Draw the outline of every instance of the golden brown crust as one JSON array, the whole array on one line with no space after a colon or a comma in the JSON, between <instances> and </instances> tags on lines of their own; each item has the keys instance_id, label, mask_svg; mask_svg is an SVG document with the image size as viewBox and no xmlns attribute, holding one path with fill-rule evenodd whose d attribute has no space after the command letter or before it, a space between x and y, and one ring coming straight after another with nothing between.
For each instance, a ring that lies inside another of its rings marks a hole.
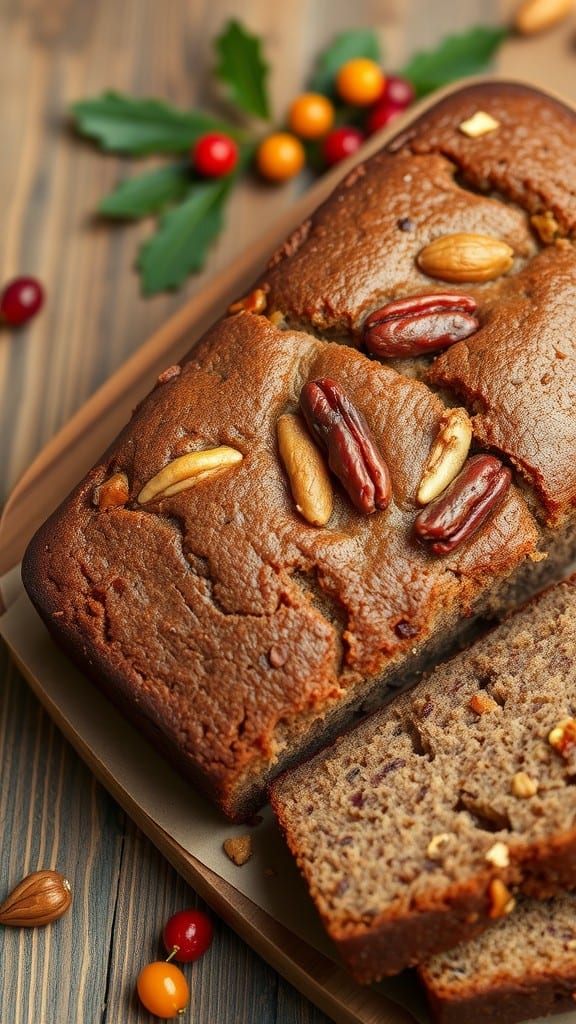
<instances>
[{"instance_id":1,"label":"golden brown crust","mask_svg":"<svg viewBox=\"0 0 576 1024\"><path fill-rule=\"evenodd\" d=\"M558 269L566 304L574 284L572 247L547 251L529 216L550 209L564 233L573 225L574 169L565 156L574 115L531 89L489 85L466 88L438 106L386 150L352 172L333 196L283 245L257 283L266 299L265 316L242 311L219 321L179 368L169 368L108 453L33 541L24 560L24 582L55 636L158 746L231 817L246 816L263 797L265 780L284 764L321 743L365 704L379 701L387 685L413 673L427 653L455 640L467 617L488 599L498 604L502 582L524 572L528 561L563 544L562 560L573 550L559 530L550 542L536 518L560 523L576 501L571 413L560 416L574 387L572 359L554 359L555 381L545 383L556 344L551 330L511 416L510 387L491 345L508 315L524 320L525 290L545 288L538 266ZM295 411L303 383L323 376L337 379L366 417L390 469L393 499L386 512L360 515L335 479L335 510L325 528L313 527L298 514L278 452L275 425L281 413ZM480 331L432 363L427 357L389 366L358 351L364 318L384 301L443 288L417 266L417 254L429 241L452 232L483 232L505 241L515 251L512 270L494 281L463 287L479 301ZM414 537L417 486L446 408L460 389L475 420L475 448L498 448L516 471L516 482L477 533L447 555L435 556ZM167 466L202 449L236 453L237 462L150 500L149 481L164 489ZM503 129L479 143L459 133L459 119L481 102L499 117ZM531 141L521 149L527 125L541 123L558 129L541 162ZM471 374L469 352L493 366L487 377ZM540 333L537 319L521 350L526 354ZM508 158L511 144L517 145L513 168ZM538 378L543 394L531 402ZM323 336L295 332L295 324ZM544 415L554 400L554 419Z\"/></svg>"}]
</instances>

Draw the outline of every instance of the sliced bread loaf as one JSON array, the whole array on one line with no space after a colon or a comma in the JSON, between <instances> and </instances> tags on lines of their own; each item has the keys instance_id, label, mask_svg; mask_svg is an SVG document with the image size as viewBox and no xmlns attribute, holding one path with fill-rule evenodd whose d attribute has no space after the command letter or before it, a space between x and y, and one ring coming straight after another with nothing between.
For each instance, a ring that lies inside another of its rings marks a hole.
<instances>
[{"instance_id":1,"label":"sliced bread loaf","mask_svg":"<svg viewBox=\"0 0 576 1024\"><path fill-rule=\"evenodd\" d=\"M520 899L514 912L470 942L461 944L446 953L437 954L418 969L428 997L431 1011L438 1024L505 1024L560 1013L576 1013L576 896L571 893L546 901Z\"/></svg>"},{"instance_id":2,"label":"sliced bread loaf","mask_svg":"<svg viewBox=\"0 0 576 1024\"><path fill-rule=\"evenodd\" d=\"M280 825L303 874L325 926L352 974L363 983L397 972L478 933L512 910L517 889L542 899L576 883L576 576L549 590L469 648L435 670L411 692L399 697L309 762L281 777L271 788L271 800Z\"/></svg>"}]
</instances>

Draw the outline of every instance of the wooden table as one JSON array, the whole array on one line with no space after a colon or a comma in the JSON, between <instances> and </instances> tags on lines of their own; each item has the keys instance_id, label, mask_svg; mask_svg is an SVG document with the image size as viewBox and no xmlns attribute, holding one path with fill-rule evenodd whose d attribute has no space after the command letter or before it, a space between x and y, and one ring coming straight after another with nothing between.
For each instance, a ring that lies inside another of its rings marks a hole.
<instances>
[{"instance_id":1,"label":"wooden table","mask_svg":"<svg viewBox=\"0 0 576 1024\"><path fill-rule=\"evenodd\" d=\"M232 15L264 39L274 109L280 121L291 97L301 90L317 53L341 30L370 25L378 31L390 68L399 67L413 51L431 46L447 34L478 24L506 23L515 4L493 0L436 1L364 0L295 0L282 6L251 0L236 5L230 0L97 0L0 0L2 129L0 140L0 281L22 273L38 275L47 290L46 308L26 329L0 334L0 505L37 454L104 381L176 311L206 288L276 217L290 209L302 184L268 188L250 181L236 191L223 234L212 251L205 271L188 281L179 293L143 298L133 266L138 244L151 232L151 222L112 227L93 218L98 200L132 165L100 153L74 136L66 122L70 102L113 88L132 95L163 97L182 107L214 104L211 42ZM0 900L24 873L52 865L74 879L74 912L52 929L30 930L0 929L0 1019L3 1024L136 1024L150 1019L134 998L134 978L143 963L160 955L158 936L164 921L176 910L202 902L97 781L49 719L1 647L0 652L0 824ZM188 970L192 993L190 1019L201 1022L319 1024L329 1019L216 918L216 938L211 954ZM573 20L538 38L509 40L496 63L498 72L532 80L576 100L576 58Z\"/></svg>"}]
</instances>

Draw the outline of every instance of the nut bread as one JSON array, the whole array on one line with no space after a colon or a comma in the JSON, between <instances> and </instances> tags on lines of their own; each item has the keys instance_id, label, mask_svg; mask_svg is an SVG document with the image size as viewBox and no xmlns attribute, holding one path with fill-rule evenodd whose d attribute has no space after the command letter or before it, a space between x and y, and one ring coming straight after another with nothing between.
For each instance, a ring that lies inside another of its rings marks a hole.
<instances>
[{"instance_id":1,"label":"nut bread","mask_svg":"<svg viewBox=\"0 0 576 1024\"><path fill-rule=\"evenodd\" d=\"M271 259L250 295L240 297L178 366L167 368L117 440L31 541L23 561L23 582L53 636L168 758L232 819L246 819L263 801L271 777L305 757L467 637L479 616L495 617L549 580L563 574L576 549L576 422L574 418L576 306L574 112L536 90L510 83L465 85L437 103L375 156L360 165ZM496 127L481 137L462 128L480 109Z\"/></svg>"},{"instance_id":2,"label":"nut bread","mask_svg":"<svg viewBox=\"0 0 576 1024\"><path fill-rule=\"evenodd\" d=\"M496 922L494 926L469 942L432 957L418 968L434 1020L439 1024L505 1024L562 1013L573 1014L575 1009L576 977L576 895L566 893L549 900L519 899L513 914Z\"/></svg>"},{"instance_id":3,"label":"nut bread","mask_svg":"<svg viewBox=\"0 0 576 1024\"><path fill-rule=\"evenodd\" d=\"M344 963L358 981L365 983L399 972L478 934L502 917L514 913L517 891L542 899L576 885L576 576L553 586L465 650L439 666L410 693L401 694L316 757L273 782L271 789L272 805L291 852L295 856L321 918Z\"/></svg>"}]
</instances>

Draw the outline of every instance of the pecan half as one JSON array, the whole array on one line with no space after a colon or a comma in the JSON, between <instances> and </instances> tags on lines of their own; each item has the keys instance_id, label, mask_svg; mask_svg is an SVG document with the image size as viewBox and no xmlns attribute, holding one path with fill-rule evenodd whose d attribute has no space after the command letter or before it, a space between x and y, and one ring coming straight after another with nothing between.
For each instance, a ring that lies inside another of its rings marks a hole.
<instances>
[{"instance_id":1,"label":"pecan half","mask_svg":"<svg viewBox=\"0 0 576 1024\"><path fill-rule=\"evenodd\" d=\"M139 504L145 504L153 500L172 496L192 486L201 479L227 469L240 462L243 457L242 453L228 446L220 446L215 448L193 451L177 457L165 466L143 486L137 498Z\"/></svg>"},{"instance_id":2,"label":"pecan half","mask_svg":"<svg viewBox=\"0 0 576 1024\"><path fill-rule=\"evenodd\" d=\"M330 378L322 378L308 383L301 389L300 406L311 432L320 440L328 455L329 466L340 481L357 509L366 515L387 508L391 498L391 488L389 471L364 418L338 383Z\"/></svg>"},{"instance_id":3,"label":"pecan half","mask_svg":"<svg viewBox=\"0 0 576 1024\"><path fill-rule=\"evenodd\" d=\"M477 330L479 323L476 316L477 304L473 297L460 293L445 292L441 293L417 295L389 303L369 315L363 324L363 342L367 350L377 356L385 358L412 357L445 348L469 336Z\"/></svg>"},{"instance_id":4,"label":"pecan half","mask_svg":"<svg viewBox=\"0 0 576 1024\"><path fill-rule=\"evenodd\" d=\"M502 501L511 482L512 472L492 455L476 455L469 459L460 472L439 498L426 506L417 516L414 527L417 537L426 543L430 551L436 554L449 553L473 535Z\"/></svg>"}]
</instances>

